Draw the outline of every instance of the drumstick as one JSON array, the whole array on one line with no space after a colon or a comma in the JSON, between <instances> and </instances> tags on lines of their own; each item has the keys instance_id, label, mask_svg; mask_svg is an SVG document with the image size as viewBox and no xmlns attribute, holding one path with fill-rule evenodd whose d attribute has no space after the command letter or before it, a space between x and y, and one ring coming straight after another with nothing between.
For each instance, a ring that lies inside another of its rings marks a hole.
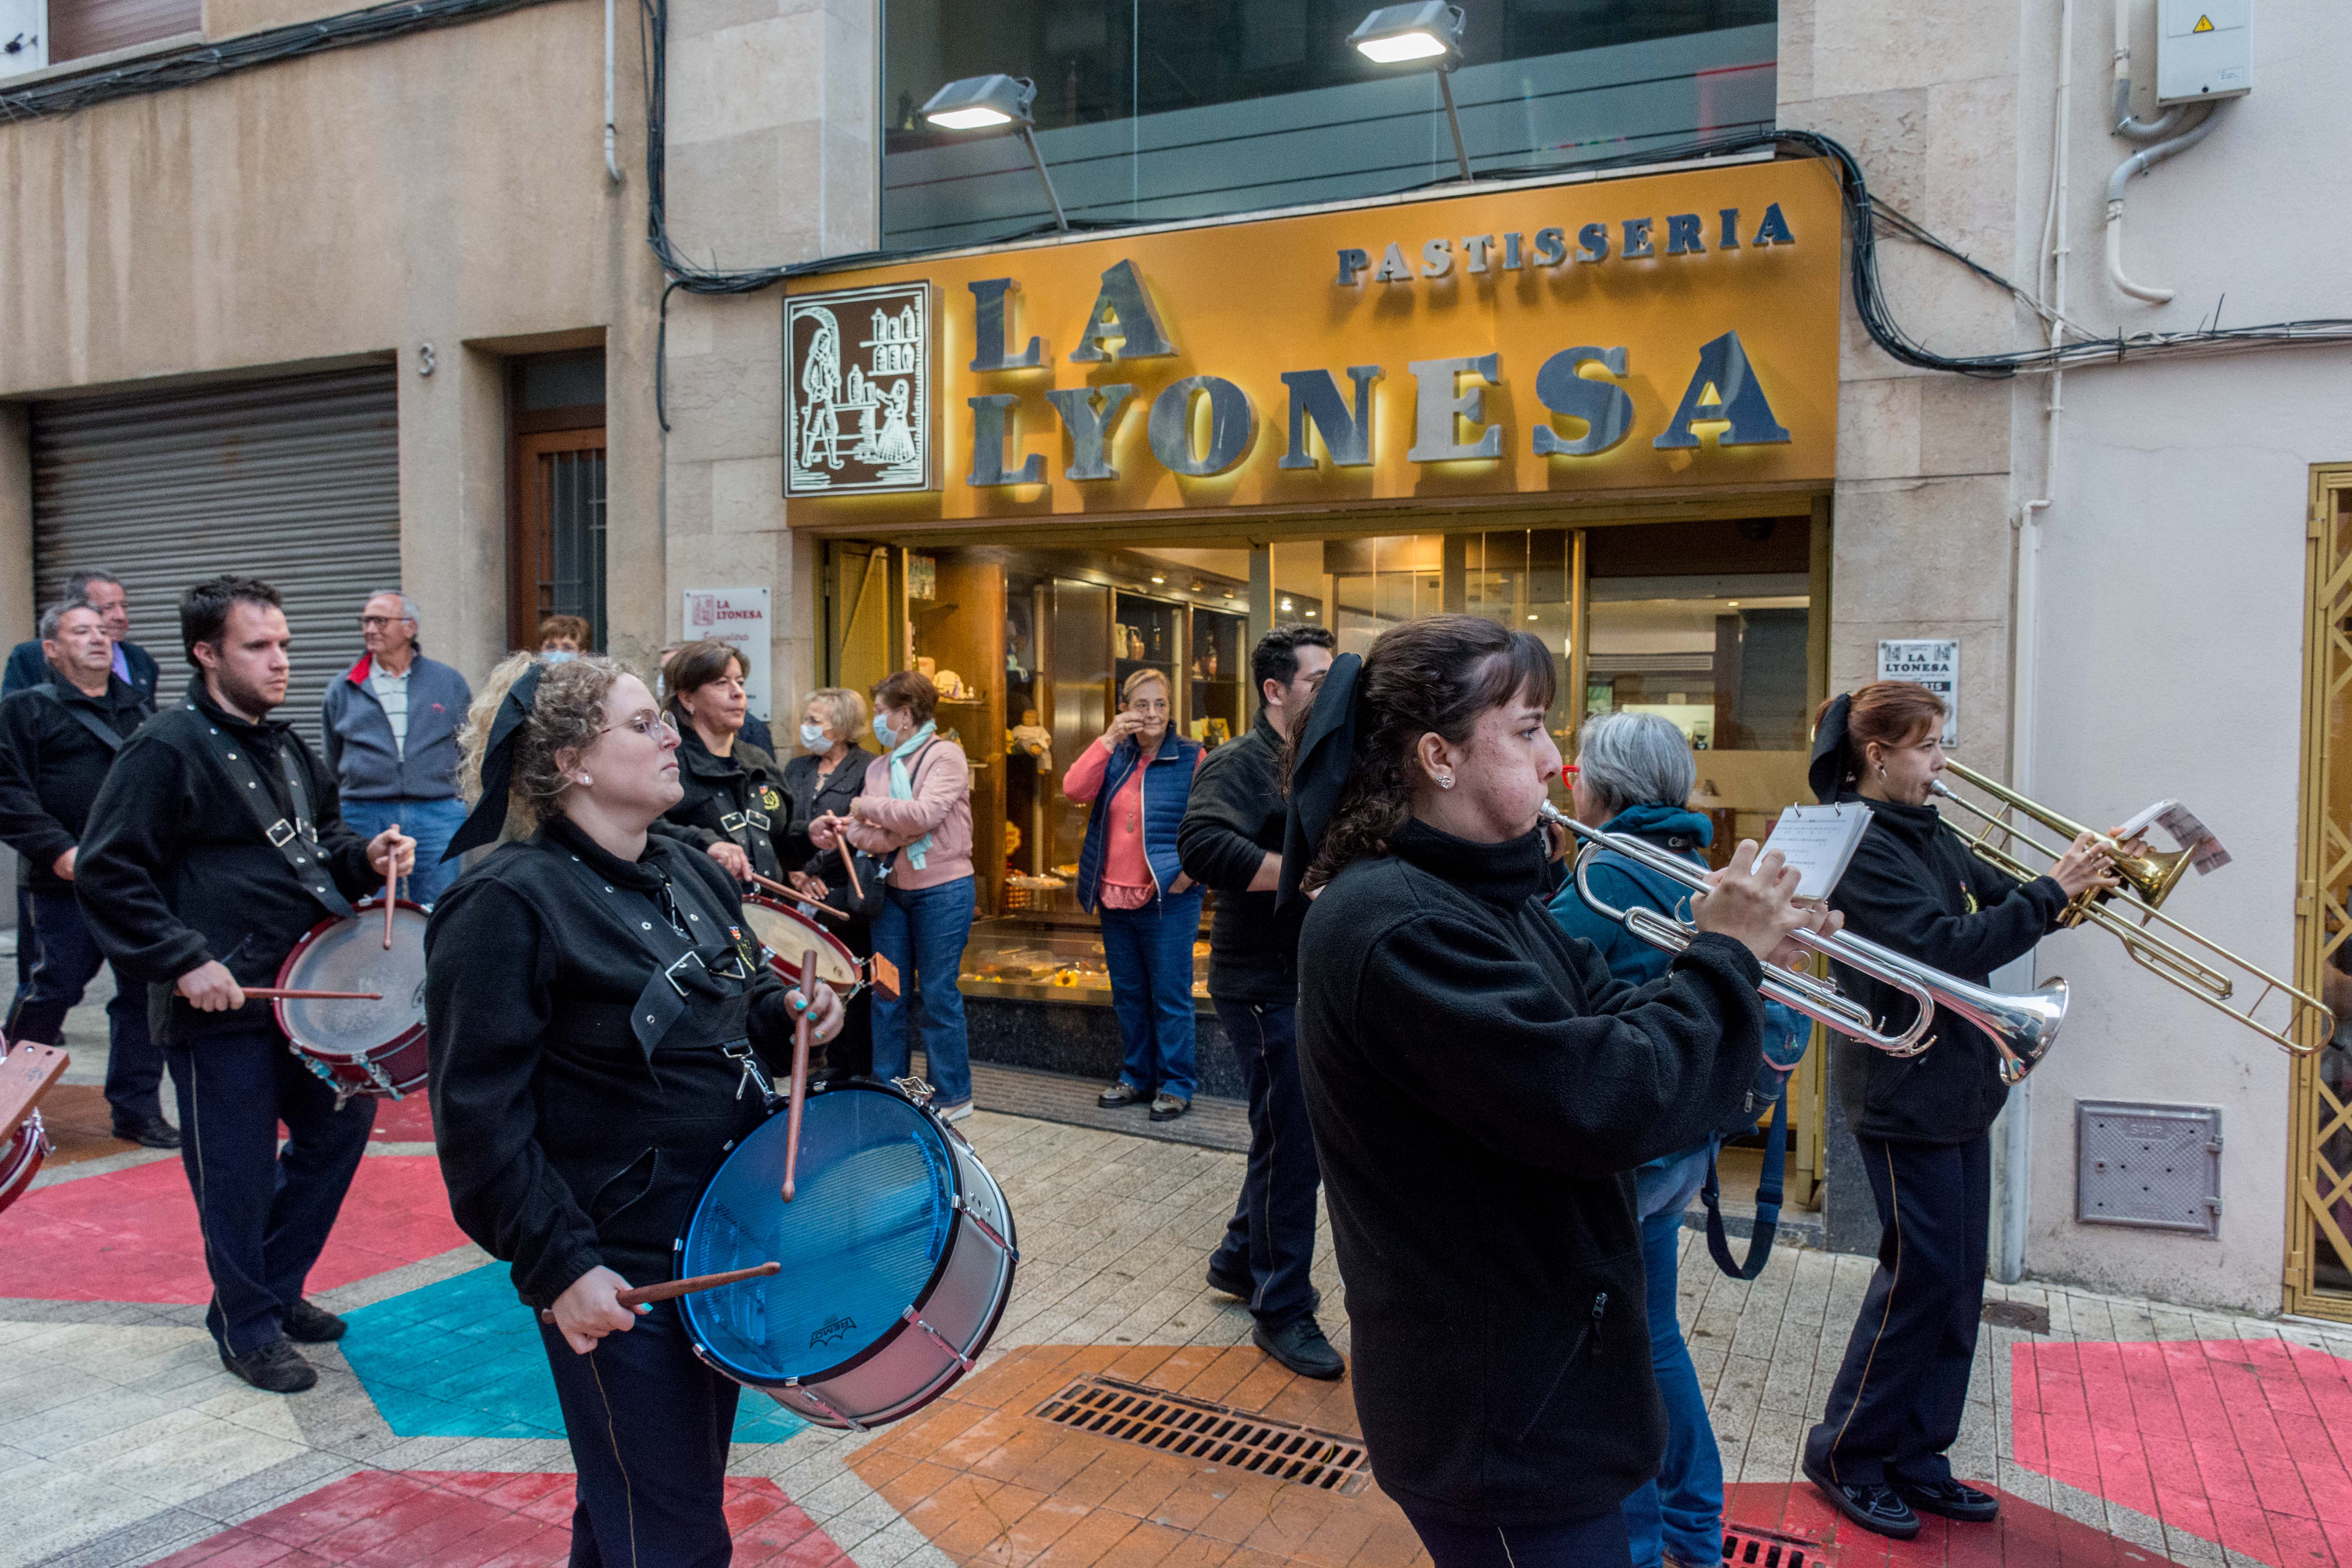
<instances>
[{"instance_id":1,"label":"drumstick","mask_svg":"<svg viewBox=\"0 0 2352 1568\"><path fill-rule=\"evenodd\" d=\"M396 858L388 852L386 863L386 878L384 900L384 926L383 941L383 951L390 952L394 944L394 925L397 890Z\"/></svg>"},{"instance_id":2,"label":"drumstick","mask_svg":"<svg viewBox=\"0 0 2352 1568\"><path fill-rule=\"evenodd\" d=\"M243 994L249 1000L381 1000L383 994L319 990L250 987L241 987Z\"/></svg>"},{"instance_id":3,"label":"drumstick","mask_svg":"<svg viewBox=\"0 0 2352 1568\"><path fill-rule=\"evenodd\" d=\"M615 1303L625 1308L633 1308L642 1303L667 1300L757 1278L771 1276L780 1272L781 1262L770 1261L754 1267L715 1273L625 1289L615 1294ZM556 1320L551 1309L541 1309L539 1321L551 1325Z\"/></svg>"},{"instance_id":4,"label":"drumstick","mask_svg":"<svg viewBox=\"0 0 2352 1568\"><path fill-rule=\"evenodd\" d=\"M777 882L755 872L747 872L748 879L756 885L786 898L800 902L804 902L822 911L845 920L851 918L848 913L815 900L784 884Z\"/></svg>"},{"instance_id":5,"label":"drumstick","mask_svg":"<svg viewBox=\"0 0 2352 1568\"><path fill-rule=\"evenodd\" d=\"M843 864L855 897L862 904L865 897L855 867L855 848L845 841L840 848Z\"/></svg>"},{"instance_id":6,"label":"drumstick","mask_svg":"<svg viewBox=\"0 0 2352 1568\"><path fill-rule=\"evenodd\" d=\"M800 969L799 988L803 1005L795 1026L793 1074L789 1100L785 1170L781 1190L782 1200L790 1204L795 1195L797 1159L807 1082L808 1064L813 1028L811 1016L818 961L816 950L806 950Z\"/></svg>"}]
</instances>

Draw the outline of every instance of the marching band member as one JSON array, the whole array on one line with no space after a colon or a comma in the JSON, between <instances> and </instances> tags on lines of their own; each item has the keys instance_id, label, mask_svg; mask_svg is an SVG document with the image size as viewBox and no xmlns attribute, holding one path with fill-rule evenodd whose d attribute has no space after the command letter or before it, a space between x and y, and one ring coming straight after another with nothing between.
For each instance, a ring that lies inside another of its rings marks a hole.
<instances>
[{"instance_id":1,"label":"marching band member","mask_svg":"<svg viewBox=\"0 0 2352 1568\"><path fill-rule=\"evenodd\" d=\"M464 765L479 800L450 854L514 835L445 894L426 931L431 1093L438 1150L455 1218L477 1243L507 1263L523 1303L555 1315L541 1330L578 1470L573 1563L722 1564L731 1552L721 1492L740 1386L694 1358L675 1300L628 1310L616 1292L671 1277L671 1245L726 1148L764 1118L762 1059L782 1090L797 1015L807 1010L822 1040L838 1029L841 1003L827 986L807 1000L774 978L748 933L733 879L706 853L647 830L679 797L677 732L639 679L600 656L550 666L525 653L500 665L467 717Z\"/></svg>"},{"instance_id":2,"label":"marching band member","mask_svg":"<svg viewBox=\"0 0 2352 1568\"><path fill-rule=\"evenodd\" d=\"M1937 1021L1933 1047L1908 1058L1851 1047L1837 1060L1841 1079L1859 1078L1859 1104L1846 1102L1883 1227L1878 1261L1821 1423L1810 1429L1802 1469L1841 1511L1867 1530L1905 1540L1918 1533L1920 1510L1967 1522L1996 1518L1998 1499L1954 1479L1946 1452L1959 1433L1978 1331L1988 1252L1990 1124L2007 1099L1995 1041L1972 1025L1948 1014ZM2044 876L2021 885L1969 852L1927 802L1943 764L1943 701L1918 683L1881 680L1823 704L1809 777L1822 802L1863 801L1873 818L1830 901L1854 932L1938 970L1981 985L1994 970L2031 952L2075 894L2117 881L2087 833ZM1840 984L1895 1029L1913 1022L1911 1002L1865 976L1840 968Z\"/></svg>"},{"instance_id":3,"label":"marching band member","mask_svg":"<svg viewBox=\"0 0 2352 1568\"><path fill-rule=\"evenodd\" d=\"M1409 623L1335 663L1287 749L1292 809L1283 863L1284 905L1320 885L1301 929L1297 1048L1353 1330L1357 1406L1375 1476L1412 1522L1439 1568L1535 1568L1630 1560L1622 1500L1656 1473L1667 1424L1653 1379L1633 1169L1698 1141L1744 1096L1759 1063L1761 967L1796 930L1822 921L1790 901L1798 875L1745 844L1694 910L1700 931L1660 980L1638 988L1614 982L1591 945L1568 939L1544 907L1555 879L1537 816L1561 761L1546 724L1556 678L1551 656L1535 637L1457 614Z\"/></svg>"},{"instance_id":4,"label":"marching band member","mask_svg":"<svg viewBox=\"0 0 2352 1568\"><path fill-rule=\"evenodd\" d=\"M318 1374L289 1342L322 1342L341 1337L343 1321L303 1300L302 1284L330 1234L373 1127L375 1100L359 1096L338 1107L333 1089L295 1058L268 1003L247 1001L242 986L272 984L288 952L325 916L352 914L351 900L382 889L390 870L411 870L415 841L390 827L365 842L341 820L334 779L289 723L268 717L288 693L289 633L276 589L252 577L224 575L194 584L179 602L184 648L197 674L178 708L156 717L124 743L90 806L73 868L82 915L110 960L149 988L149 1016L175 1081L185 1169L194 1195L213 1294L205 1317L225 1366L259 1389L289 1394L313 1386ZM281 1153L276 1131L281 1120L290 1134Z\"/></svg>"},{"instance_id":5,"label":"marching band member","mask_svg":"<svg viewBox=\"0 0 2352 1568\"><path fill-rule=\"evenodd\" d=\"M681 737L677 757L682 796L656 824L653 831L700 848L740 882L753 873L780 881L786 872L782 852L787 820L781 770L772 758L743 735L748 706L741 654L728 644L705 640L681 647L665 662L664 676L672 723Z\"/></svg>"}]
</instances>

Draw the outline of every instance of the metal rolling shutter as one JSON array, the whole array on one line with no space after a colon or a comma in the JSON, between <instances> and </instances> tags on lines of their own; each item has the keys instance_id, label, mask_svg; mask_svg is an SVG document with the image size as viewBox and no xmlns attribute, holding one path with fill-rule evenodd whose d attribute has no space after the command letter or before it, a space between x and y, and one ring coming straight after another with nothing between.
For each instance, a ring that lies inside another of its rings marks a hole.
<instances>
[{"instance_id":1,"label":"metal rolling shutter","mask_svg":"<svg viewBox=\"0 0 2352 1568\"><path fill-rule=\"evenodd\" d=\"M400 584L395 369L385 367L186 387L170 391L39 404L32 414L36 585L43 604L55 597L70 570L100 566L121 578L128 596L132 636L162 666L159 699L175 701L189 679L178 631L177 597L191 583L231 570L262 577L280 590L293 637L291 686L280 716L293 720L315 747L323 690L362 652L356 619L366 594Z\"/></svg>"}]
</instances>

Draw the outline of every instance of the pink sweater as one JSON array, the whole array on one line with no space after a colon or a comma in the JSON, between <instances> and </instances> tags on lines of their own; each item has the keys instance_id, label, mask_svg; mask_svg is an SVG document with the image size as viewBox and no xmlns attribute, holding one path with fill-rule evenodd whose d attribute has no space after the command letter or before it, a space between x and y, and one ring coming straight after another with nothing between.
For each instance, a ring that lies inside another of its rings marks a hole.
<instances>
[{"instance_id":1,"label":"pink sweater","mask_svg":"<svg viewBox=\"0 0 2352 1568\"><path fill-rule=\"evenodd\" d=\"M1134 910L1150 903L1156 890L1140 828L1142 781L1147 768L1139 765L1131 773L1112 802L1098 808L1111 811L1097 903L1112 909ZM1100 737L1067 768L1061 785L1064 797L1084 803L1094 802L1106 775L1111 750ZM1196 755L1196 774L1206 755L1205 749Z\"/></svg>"},{"instance_id":2,"label":"pink sweater","mask_svg":"<svg viewBox=\"0 0 2352 1568\"><path fill-rule=\"evenodd\" d=\"M860 818L845 830L853 846L872 854L888 854L929 833L925 867L919 871L905 854L898 855L889 877L890 885L905 889L929 888L972 876L973 829L970 796L970 767L963 751L952 742L936 739L910 762L913 800L900 801L890 798L890 763L887 754L870 762L856 808Z\"/></svg>"}]
</instances>

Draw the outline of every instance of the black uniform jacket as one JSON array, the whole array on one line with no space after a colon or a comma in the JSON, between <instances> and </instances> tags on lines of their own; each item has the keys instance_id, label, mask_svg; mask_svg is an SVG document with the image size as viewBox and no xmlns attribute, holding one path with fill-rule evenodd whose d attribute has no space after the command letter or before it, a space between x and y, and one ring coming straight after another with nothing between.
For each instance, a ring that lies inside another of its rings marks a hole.
<instances>
[{"instance_id":1,"label":"black uniform jacket","mask_svg":"<svg viewBox=\"0 0 2352 1568\"><path fill-rule=\"evenodd\" d=\"M770 835L781 858L785 825L785 806L782 772L766 752L739 736L727 758L713 754L690 724L683 724L677 755L682 797L653 827L656 833L706 851L718 841L739 842L739 837L721 829L722 816L758 810L771 818Z\"/></svg>"},{"instance_id":2,"label":"black uniform jacket","mask_svg":"<svg viewBox=\"0 0 2352 1568\"><path fill-rule=\"evenodd\" d=\"M803 752L784 764L783 777L790 818L787 834L777 841L790 869L806 869L830 884L845 884L837 851L817 852L809 837L809 826L819 815L848 815L851 802L862 792L872 753L853 744L841 763L820 781L818 755Z\"/></svg>"},{"instance_id":3,"label":"black uniform jacket","mask_svg":"<svg viewBox=\"0 0 2352 1568\"><path fill-rule=\"evenodd\" d=\"M2068 899L2055 881L2044 876L2022 885L1971 854L1932 807L1867 799L1873 819L1829 902L1845 914L1847 930L1963 980L1984 985L1991 971L2027 953L2054 927ZM1849 1122L1862 1137L1942 1146L1967 1142L1987 1131L2009 1092L1999 1078L1999 1052L1985 1033L1946 1011L1934 1025L1934 1043L1923 1054L1903 1058L1857 1045L1839 1049L1839 1067L1860 1060L1861 1101L1846 1107ZM1842 987L1875 1010L1889 1031L1909 1026L1916 1012L1910 999L1840 965L1835 973Z\"/></svg>"},{"instance_id":4,"label":"black uniform jacket","mask_svg":"<svg viewBox=\"0 0 2352 1568\"><path fill-rule=\"evenodd\" d=\"M1261 712L1243 736L1211 752L1195 776L1178 836L1179 857L1186 875L1218 893L1211 936L1210 992L1220 1001L1287 1005L1297 999L1296 949L1276 919L1276 892L1247 890L1267 853L1281 854L1286 807L1276 784L1281 741Z\"/></svg>"},{"instance_id":5,"label":"black uniform jacket","mask_svg":"<svg viewBox=\"0 0 2352 1568\"><path fill-rule=\"evenodd\" d=\"M54 874L53 862L80 839L90 806L122 741L136 731L154 710L135 689L110 674L106 692L92 698L58 676L47 685L20 691L0 702L0 838L26 858L28 886L40 890L66 889L72 884ZM88 715L117 737L118 746L110 748L76 715Z\"/></svg>"},{"instance_id":6,"label":"black uniform jacket","mask_svg":"<svg viewBox=\"0 0 2352 1568\"><path fill-rule=\"evenodd\" d=\"M1352 1326L1356 1403L1376 1478L1397 1499L1461 1524L1558 1523L1603 1515L1657 1472L1667 1419L1653 1377L1633 1168L1703 1139L1743 1097L1761 1058L1760 966L1742 944L1701 934L1660 979L1637 988L1614 981L1591 944L1565 936L1541 900L1551 885L1539 834L1494 846L1463 841L1413 821L1396 837L1390 856L1350 864L1316 899L1301 930L1297 1033L1301 1068Z\"/></svg>"},{"instance_id":7,"label":"black uniform jacket","mask_svg":"<svg viewBox=\"0 0 2352 1568\"><path fill-rule=\"evenodd\" d=\"M706 904L742 920L732 880L703 852L654 835L635 863L619 860L560 816L528 840L503 845L456 883L436 907L426 932L430 1089L441 1163L455 1219L474 1241L506 1262L523 1300L543 1307L599 1263L640 1285L671 1278L671 1247L727 1144L756 1127L765 1115L757 1089L744 1091L741 1068L682 1019L648 1054L631 1028L632 1006L655 972L655 960L625 922L646 906L640 898L596 902L567 861L575 855L610 886L659 897L663 882L702 884ZM793 1026L782 984L753 963L748 1037L778 1077L789 1072Z\"/></svg>"},{"instance_id":8,"label":"black uniform jacket","mask_svg":"<svg viewBox=\"0 0 2352 1568\"><path fill-rule=\"evenodd\" d=\"M270 719L254 726L233 719L213 702L197 679L187 693L195 707L175 706L150 721L124 745L90 808L77 859L75 884L82 914L101 949L124 973L151 985L151 1025L159 1039L188 1041L206 1033L268 1025L271 1005L254 1001L236 1012L200 1013L168 990L171 982L211 959L223 963L242 985L271 985L288 952L331 910L303 886L257 822L242 787L211 750L210 726L245 748L272 795L277 814L290 815L279 756L289 747L304 783L318 835L317 858L344 896L357 900L383 884L367 862L364 841L341 819L335 781L289 723Z\"/></svg>"}]
</instances>

